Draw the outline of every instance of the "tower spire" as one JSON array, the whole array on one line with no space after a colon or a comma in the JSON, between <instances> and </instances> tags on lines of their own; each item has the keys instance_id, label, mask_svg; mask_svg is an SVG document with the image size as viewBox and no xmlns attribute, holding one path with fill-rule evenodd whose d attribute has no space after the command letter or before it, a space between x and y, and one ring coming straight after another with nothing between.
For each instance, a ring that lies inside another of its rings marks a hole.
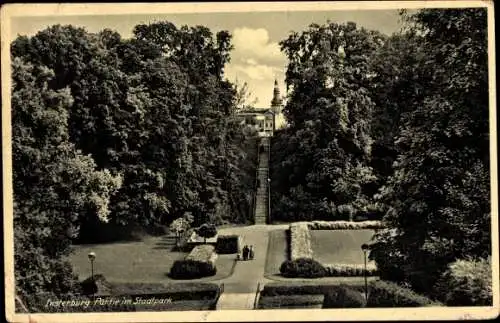
<instances>
[{"instance_id":1,"label":"tower spire","mask_svg":"<svg viewBox=\"0 0 500 323\"><path fill-rule=\"evenodd\" d=\"M274 84L273 97L271 103L271 109L273 113L273 134L275 130L276 132L276 117L281 114L282 104L282 100L277 80L276 78Z\"/></svg>"},{"instance_id":2,"label":"tower spire","mask_svg":"<svg viewBox=\"0 0 500 323\"><path fill-rule=\"evenodd\" d=\"M271 107L276 108L282 105L282 101L279 88L278 85L277 79L275 79L274 83L273 98L271 102Z\"/></svg>"}]
</instances>

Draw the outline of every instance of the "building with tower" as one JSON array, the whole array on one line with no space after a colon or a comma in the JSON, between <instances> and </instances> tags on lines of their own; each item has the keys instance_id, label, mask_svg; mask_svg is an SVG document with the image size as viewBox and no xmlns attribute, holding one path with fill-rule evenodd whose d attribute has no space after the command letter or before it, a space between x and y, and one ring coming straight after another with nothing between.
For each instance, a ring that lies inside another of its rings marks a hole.
<instances>
[{"instance_id":1,"label":"building with tower","mask_svg":"<svg viewBox=\"0 0 500 323\"><path fill-rule=\"evenodd\" d=\"M275 131L285 126L286 123L282 112L283 106L283 100L281 96L277 80L274 81L273 97L269 108L255 108L242 110L238 112L238 115L241 119L243 123L249 126L255 127L261 137L272 137Z\"/></svg>"}]
</instances>

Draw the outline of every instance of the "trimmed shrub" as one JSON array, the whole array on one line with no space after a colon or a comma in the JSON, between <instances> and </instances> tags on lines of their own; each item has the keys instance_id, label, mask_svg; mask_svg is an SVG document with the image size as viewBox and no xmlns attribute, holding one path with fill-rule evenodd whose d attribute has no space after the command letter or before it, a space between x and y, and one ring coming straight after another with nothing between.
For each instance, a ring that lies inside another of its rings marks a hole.
<instances>
[{"instance_id":1,"label":"trimmed shrub","mask_svg":"<svg viewBox=\"0 0 500 323\"><path fill-rule=\"evenodd\" d=\"M364 265L360 264L323 264L325 271L325 275L331 277L339 277L360 276L364 276L365 272ZM367 264L366 273L367 276L376 276L378 273L377 267L373 264Z\"/></svg>"},{"instance_id":2,"label":"trimmed shrub","mask_svg":"<svg viewBox=\"0 0 500 323\"><path fill-rule=\"evenodd\" d=\"M300 284L294 285L278 283L271 283L265 285L261 293L261 296L276 296L281 295L285 296L290 295L308 295L325 294L332 290L337 289L341 287L341 285L333 284L310 285L304 284ZM364 293L364 282L360 281L362 282L357 282L353 285L349 284L349 288L357 291L360 293Z\"/></svg>"},{"instance_id":3,"label":"trimmed shrub","mask_svg":"<svg viewBox=\"0 0 500 323\"><path fill-rule=\"evenodd\" d=\"M290 295L268 296L261 297L258 304L257 309L279 309L310 308L321 308L323 303L324 298L324 294L310 294L308 295Z\"/></svg>"},{"instance_id":4,"label":"trimmed shrub","mask_svg":"<svg viewBox=\"0 0 500 323\"><path fill-rule=\"evenodd\" d=\"M280 267L280 272L284 277L291 278L301 277L302 278L315 278L324 277L326 274L324 267L320 263L313 259L309 258L300 258L293 260L287 260L282 263Z\"/></svg>"},{"instance_id":5,"label":"trimmed shrub","mask_svg":"<svg viewBox=\"0 0 500 323\"><path fill-rule=\"evenodd\" d=\"M360 292L356 290L343 285L338 287L340 288L331 289L327 292L326 292L323 304L323 308L362 308L366 306L366 301L364 296Z\"/></svg>"},{"instance_id":6,"label":"trimmed shrub","mask_svg":"<svg viewBox=\"0 0 500 323\"><path fill-rule=\"evenodd\" d=\"M362 221L358 222L352 221L313 221L309 222L305 222L310 230L351 230L374 229L379 229L384 228L383 222L379 221Z\"/></svg>"},{"instance_id":7,"label":"trimmed shrub","mask_svg":"<svg viewBox=\"0 0 500 323\"><path fill-rule=\"evenodd\" d=\"M210 245L199 245L201 246L196 246L184 260L179 260L175 261L170 270L169 277L176 279L192 279L216 275L216 269L215 262L217 255L214 251L214 246Z\"/></svg>"},{"instance_id":8,"label":"trimmed shrub","mask_svg":"<svg viewBox=\"0 0 500 323\"><path fill-rule=\"evenodd\" d=\"M491 259L484 259L482 260L458 260L450 264L447 271L444 273L436 285L434 294L448 306L492 306L492 276Z\"/></svg>"},{"instance_id":9,"label":"trimmed shrub","mask_svg":"<svg viewBox=\"0 0 500 323\"><path fill-rule=\"evenodd\" d=\"M169 277L176 279L193 279L211 276L214 276L216 273L216 268L213 263L196 261L197 260L190 260L186 259L184 260L179 260L175 261L170 270Z\"/></svg>"},{"instance_id":10,"label":"trimmed shrub","mask_svg":"<svg viewBox=\"0 0 500 323\"><path fill-rule=\"evenodd\" d=\"M435 302L424 296L418 294L411 290L412 289L405 288L394 283L379 280L371 283L369 289L369 295L367 305L369 307L413 307L436 306L443 306L437 302Z\"/></svg>"},{"instance_id":11,"label":"trimmed shrub","mask_svg":"<svg viewBox=\"0 0 500 323\"><path fill-rule=\"evenodd\" d=\"M231 254L238 253L240 248L241 242L241 238L237 235L221 235L223 236L218 236L216 246L216 252L219 254Z\"/></svg>"},{"instance_id":12,"label":"trimmed shrub","mask_svg":"<svg viewBox=\"0 0 500 323\"><path fill-rule=\"evenodd\" d=\"M290 225L290 260L294 260L302 258L312 258L313 252L312 250L310 234L308 226L306 222L299 222Z\"/></svg>"}]
</instances>

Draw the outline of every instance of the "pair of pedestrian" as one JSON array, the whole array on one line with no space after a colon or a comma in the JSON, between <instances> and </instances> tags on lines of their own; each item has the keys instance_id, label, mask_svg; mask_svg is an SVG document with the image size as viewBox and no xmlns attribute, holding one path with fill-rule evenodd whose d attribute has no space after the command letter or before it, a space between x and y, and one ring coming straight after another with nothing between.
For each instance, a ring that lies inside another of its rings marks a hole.
<instances>
[{"instance_id":1,"label":"pair of pedestrian","mask_svg":"<svg viewBox=\"0 0 500 323\"><path fill-rule=\"evenodd\" d=\"M253 246L251 246L245 245L242 252L243 260L249 260L254 259L254 251Z\"/></svg>"}]
</instances>

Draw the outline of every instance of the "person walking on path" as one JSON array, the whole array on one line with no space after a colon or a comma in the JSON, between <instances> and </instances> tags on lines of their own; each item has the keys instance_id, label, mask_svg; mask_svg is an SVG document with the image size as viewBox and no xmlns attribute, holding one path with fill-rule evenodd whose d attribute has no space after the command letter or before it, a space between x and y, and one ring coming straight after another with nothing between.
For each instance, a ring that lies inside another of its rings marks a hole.
<instances>
[{"instance_id":1,"label":"person walking on path","mask_svg":"<svg viewBox=\"0 0 500 323\"><path fill-rule=\"evenodd\" d=\"M250 246L249 251L249 257L252 261L254 258L254 253L253 246Z\"/></svg>"},{"instance_id":2,"label":"person walking on path","mask_svg":"<svg viewBox=\"0 0 500 323\"><path fill-rule=\"evenodd\" d=\"M249 249L247 245L245 245L243 249L243 260L246 261L248 259Z\"/></svg>"}]
</instances>

